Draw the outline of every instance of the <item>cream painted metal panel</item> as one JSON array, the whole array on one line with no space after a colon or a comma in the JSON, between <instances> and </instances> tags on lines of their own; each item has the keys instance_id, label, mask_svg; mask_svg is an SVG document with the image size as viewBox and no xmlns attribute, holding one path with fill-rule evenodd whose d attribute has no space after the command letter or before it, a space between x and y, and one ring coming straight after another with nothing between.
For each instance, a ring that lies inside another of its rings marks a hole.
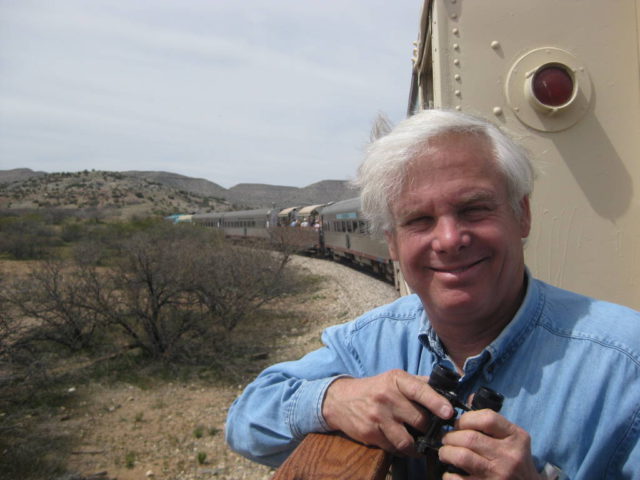
<instances>
[{"instance_id":1,"label":"cream painted metal panel","mask_svg":"<svg viewBox=\"0 0 640 480\"><path fill-rule=\"evenodd\" d=\"M533 197L533 229L526 247L526 263L536 276L555 285L640 309L640 96L638 24L640 20L639 2L632 0L434 0L430 20L433 33L431 44L419 45L422 57L433 56L433 63L423 62L422 98L433 96L433 106L456 109L488 118L515 135L532 154L538 171ZM529 68L531 63L543 63L550 62L570 63L579 85L576 107L557 112L549 118L520 97L525 81L518 68ZM426 91L432 81L433 93Z\"/></svg>"}]
</instances>

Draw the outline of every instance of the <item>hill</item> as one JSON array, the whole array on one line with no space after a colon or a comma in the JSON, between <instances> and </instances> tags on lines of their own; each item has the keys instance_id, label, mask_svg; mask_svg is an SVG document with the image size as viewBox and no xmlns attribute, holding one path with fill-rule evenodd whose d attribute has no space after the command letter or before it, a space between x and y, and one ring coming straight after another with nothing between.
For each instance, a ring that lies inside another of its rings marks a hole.
<instances>
[{"instance_id":1,"label":"hill","mask_svg":"<svg viewBox=\"0 0 640 480\"><path fill-rule=\"evenodd\" d=\"M0 209L62 208L67 209L96 209L116 215L128 216L135 215L204 212L244 208L283 208L288 206L318 204L351 198L357 195L357 191L344 180L324 180L302 188L295 187L242 183L228 189L206 179L189 177L169 172L155 171L126 171L122 172L92 171L52 173L38 172L28 169L0 170Z\"/></svg>"},{"instance_id":2,"label":"hill","mask_svg":"<svg viewBox=\"0 0 640 480\"><path fill-rule=\"evenodd\" d=\"M129 217L133 216L164 215L179 212L211 211L228 210L231 206L222 199L193 193L139 176L129 176L118 172L86 171L81 172L47 173L35 172L31 175L22 171L22 179L6 182L5 179L15 177L13 173L7 176L0 172L0 208L14 210L51 209L60 209L75 210L79 214L99 211L102 216L118 216Z\"/></svg>"},{"instance_id":3,"label":"hill","mask_svg":"<svg viewBox=\"0 0 640 480\"><path fill-rule=\"evenodd\" d=\"M35 176L42 176L46 175L46 172L38 171L34 171L30 169L26 168L17 168L19 169L4 170L0 172L0 184L7 183L23 181Z\"/></svg>"},{"instance_id":4,"label":"hill","mask_svg":"<svg viewBox=\"0 0 640 480\"><path fill-rule=\"evenodd\" d=\"M123 171L122 174L126 176L130 176L155 182L205 197L225 198L227 190L223 187L215 183L205 179L199 178L195 178L173 173L160 171Z\"/></svg>"},{"instance_id":5,"label":"hill","mask_svg":"<svg viewBox=\"0 0 640 480\"><path fill-rule=\"evenodd\" d=\"M325 180L302 188L259 184L239 184L229 189L226 199L235 204L242 204L260 207L304 205L319 204L342 200L357 196L357 190L350 186L347 181L335 180Z\"/></svg>"}]
</instances>

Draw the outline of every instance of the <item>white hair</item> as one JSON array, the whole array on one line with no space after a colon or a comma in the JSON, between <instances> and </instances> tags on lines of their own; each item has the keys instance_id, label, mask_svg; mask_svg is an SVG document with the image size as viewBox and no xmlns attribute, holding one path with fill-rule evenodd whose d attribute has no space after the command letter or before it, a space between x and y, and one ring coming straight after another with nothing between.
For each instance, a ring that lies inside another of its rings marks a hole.
<instances>
[{"instance_id":1,"label":"white hair","mask_svg":"<svg viewBox=\"0 0 640 480\"><path fill-rule=\"evenodd\" d=\"M371 232L392 231L395 226L391 207L401 192L406 180L407 169L411 162L429 149L430 141L447 134L475 135L488 141L492 149L498 167L506 179L509 202L516 215L521 216L521 200L533 192L534 170L525 150L496 126L483 119L463 113L443 110L425 110L410 117L401 122L389 133L379 138L368 146L365 158L358 171L358 176L354 182L360 189L362 214L369 220Z\"/></svg>"}]
</instances>

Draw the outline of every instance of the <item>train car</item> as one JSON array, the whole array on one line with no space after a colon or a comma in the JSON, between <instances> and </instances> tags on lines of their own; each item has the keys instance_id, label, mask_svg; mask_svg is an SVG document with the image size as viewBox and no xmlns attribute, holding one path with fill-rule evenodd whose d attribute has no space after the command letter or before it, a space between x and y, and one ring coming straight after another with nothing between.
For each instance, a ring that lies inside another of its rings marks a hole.
<instances>
[{"instance_id":1,"label":"train car","mask_svg":"<svg viewBox=\"0 0 640 480\"><path fill-rule=\"evenodd\" d=\"M254 210L223 212L216 212L204 214L194 214L191 218L192 222L199 225L216 228L224 230L226 236L233 238L250 238L269 239L268 228L275 223L275 212L271 209L256 209Z\"/></svg>"},{"instance_id":2,"label":"train car","mask_svg":"<svg viewBox=\"0 0 640 480\"><path fill-rule=\"evenodd\" d=\"M359 197L337 202L322 209L320 213L325 254L336 259L346 259L355 263L369 268L376 273L383 275L393 282L394 278L394 266L390 258L386 242L382 237L373 236L369 233L367 221L362 217Z\"/></svg>"},{"instance_id":3,"label":"train car","mask_svg":"<svg viewBox=\"0 0 640 480\"><path fill-rule=\"evenodd\" d=\"M165 216L165 220L175 224L182 223L188 223L192 222L192 214L173 214L166 217Z\"/></svg>"},{"instance_id":4,"label":"train car","mask_svg":"<svg viewBox=\"0 0 640 480\"><path fill-rule=\"evenodd\" d=\"M526 263L536 277L558 286L640 309L640 160L640 91L639 44L640 2L636 0L611 1L503 0L427 0L424 4L415 54L408 115L427 108L455 109L488 118L516 136L531 153L538 170L532 201L533 228L526 245Z\"/></svg>"},{"instance_id":5,"label":"train car","mask_svg":"<svg viewBox=\"0 0 640 480\"><path fill-rule=\"evenodd\" d=\"M315 254L323 254L324 250L323 237L323 233L321 228L320 219L321 212L328 204L318 204L300 207L297 211L297 215L295 231L290 237L301 250Z\"/></svg>"}]
</instances>

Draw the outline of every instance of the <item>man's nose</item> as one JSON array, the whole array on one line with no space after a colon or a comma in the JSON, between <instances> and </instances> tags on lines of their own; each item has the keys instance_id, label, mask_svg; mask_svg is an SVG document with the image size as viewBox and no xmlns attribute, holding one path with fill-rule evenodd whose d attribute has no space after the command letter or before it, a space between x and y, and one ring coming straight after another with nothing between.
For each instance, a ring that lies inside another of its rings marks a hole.
<instances>
[{"instance_id":1,"label":"man's nose","mask_svg":"<svg viewBox=\"0 0 640 480\"><path fill-rule=\"evenodd\" d=\"M455 253L469 246L471 238L470 234L460 223L457 219L448 217L442 217L438 219L433 235L432 246L433 250L439 253Z\"/></svg>"}]
</instances>

